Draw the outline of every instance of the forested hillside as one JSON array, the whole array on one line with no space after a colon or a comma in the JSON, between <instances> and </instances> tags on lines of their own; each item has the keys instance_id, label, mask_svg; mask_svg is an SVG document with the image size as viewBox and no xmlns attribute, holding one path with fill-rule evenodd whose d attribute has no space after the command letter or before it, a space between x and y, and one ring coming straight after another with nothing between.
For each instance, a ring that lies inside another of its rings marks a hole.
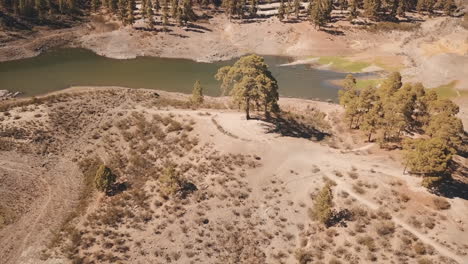
<instances>
[{"instance_id":1,"label":"forested hillside","mask_svg":"<svg viewBox=\"0 0 468 264\"><path fill-rule=\"evenodd\" d=\"M347 13L342 18L351 20L360 17L373 20L388 21L398 21L404 19L407 12L417 12L432 15L452 15L456 12L458 7L454 0L317 0L306 1L296 0L281 1L273 0L269 1L257 0L122 0L0 0L0 25L7 27L20 27L25 21L33 24L69 25L65 22L78 22L80 17L84 17L95 12L108 13L121 21L125 25L134 24L135 20L141 18L145 19L150 27L156 24L169 25L183 25L190 21L208 17L216 12L226 13L231 19L248 19L271 16L277 16L281 20L308 20L316 26L321 27L338 20L331 15L333 10Z\"/></svg>"}]
</instances>

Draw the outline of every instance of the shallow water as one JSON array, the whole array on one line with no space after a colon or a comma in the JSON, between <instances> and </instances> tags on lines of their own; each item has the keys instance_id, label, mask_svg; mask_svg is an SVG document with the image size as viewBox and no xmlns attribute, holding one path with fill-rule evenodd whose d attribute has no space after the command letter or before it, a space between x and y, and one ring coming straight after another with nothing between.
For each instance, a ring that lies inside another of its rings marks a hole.
<instances>
[{"instance_id":1,"label":"shallow water","mask_svg":"<svg viewBox=\"0 0 468 264\"><path fill-rule=\"evenodd\" d=\"M90 51L82 49L59 49L42 54L36 57L14 61L0 63L0 89L4 89L21 92L28 96L37 95L66 88L72 86L120 86L136 88L146 88L187 93L191 92L194 83L198 78L204 88L204 93L208 95L217 96L221 94L219 83L213 78L219 67L232 64L236 60L212 63L202 63L189 60L148 57L139 57L135 59L121 60L112 59L99 56ZM280 89L280 95L289 97L329 99L336 100L338 87L328 81L345 78L345 74L331 71L317 70L304 65L279 66L291 62L290 58L270 56L265 56L265 60L273 74L277 78Z\"/></svg>"}]
</instances>

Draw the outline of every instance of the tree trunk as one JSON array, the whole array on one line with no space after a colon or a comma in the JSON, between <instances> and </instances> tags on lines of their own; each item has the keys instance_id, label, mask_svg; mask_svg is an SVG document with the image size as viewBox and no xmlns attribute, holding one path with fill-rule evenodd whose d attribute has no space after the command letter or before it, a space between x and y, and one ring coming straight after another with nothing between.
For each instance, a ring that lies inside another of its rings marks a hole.
<instances>
[{"instance_id":1,"label":"tree trunk","mask_svg":"<svg viewBox=\"0 0 468 264\"><path fill-rule=\"evenodd\" d=\"M403 172L403 175L405 175L407 167L409 162L406 162Z\"/></svg>"},{"instance_id":2,"label":"tree trunk","mask_svg":"<svg viewBox=\"0 0 468 264\"><path fill-rule=\"evenodd\" d=\"M371 141L372 132L369 132L368 138L368 142L372 142Z\"/></svg>"},{"instance_id":3,"label":"tree trunk","mask_svg":"<svg viewBox=\"0 0 468 264\"><path fill-rule=\"evenodd\" d=\"M247 98L246 101L245 111L246 113L246 119L249 120L250 118L249 112L250 108L250 98Z\"/></svg>"}]
</instances>

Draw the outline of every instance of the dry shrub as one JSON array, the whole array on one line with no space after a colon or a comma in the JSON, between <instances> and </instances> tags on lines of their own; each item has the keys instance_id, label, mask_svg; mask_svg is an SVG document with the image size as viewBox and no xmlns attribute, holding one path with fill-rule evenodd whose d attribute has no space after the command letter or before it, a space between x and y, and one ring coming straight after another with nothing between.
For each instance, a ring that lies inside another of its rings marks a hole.
<instances>
[{"instance_id":1,"label":"dry shrub","mask_svg":"<svg viewBox=\"0 0 468 264\"><path fill-rule=\"evenodd\" d=\"M426 249L423 243L419 242L418 242L413 245L413 248L416 254L421 255L427 254L426 253Z\"/></svg>"},{"instance_id":2,"label":"dry shrub","mask_svg":"<svg viewBox=\"0 0 468 264\"><path fill-rule=\"evenodd\" d=\"M434 205L437 210L446 210L450 208L451 206L449 202L445 199L443 198L437 197L433 199L433 201Z\"/></svg>"},{"instance_id":3,"label":"dry shrub","mask_svg":"<svg viewBox=\"0 0 468 264\"><path fill-rule=\"evenodd\" d=\"M354 183L352 187L355 192L362 195L363 193L364 195L366 191L365 190L365 189L355 184Z\"/></svg>"},{"instance_id":4,"label":"dry shrub","mask_svg":"<svg viewBox=\"0 0 468 264\"><path fill-rule=\"evenodd\" d=\"M417 263L420 264L431 264L433 263L430 259L426 258L420 258Z\"/></svg>"},{"instance_id":5,"label":"dry shrub","mask_svg":"<svg viewBox=\"0 0 468 264\"><path fill-rule=\"evenodd\" d=\"M399 31L414 31L420 28L420 24L416 23L405 23L399 22L401 23L391 22L380 22L375 24L365 27L366 30L370 32L376 33L381 32L387 32L396 30Z\"/></svg>"},{"instance_id":6,"label":"dry shrub","mask_svg":"<svg viewBox=\"0 0 468 264\"><path fill-rule=\"evenodd\" d=\"M307 264L312 263L313 259L313 253L304 249L297 249L294 255L299 264Z\"/></svg>"},{"instance_id":7,"label":"dry shrub","mask_svg":"<svg viewBox=\"0 0 468 264\"><path fill-rule=\"evenodd\" d=\"M376 226L376 230L379 235L386 235L393 234L395 231L395 224L391 221L381 221L383 222L379 222Z\"/></svg>"},{"instance_id":8,"label":"dry shrub","mask_svg":"<svg viewBox=\"0 0 468 264\"><path fill-rule=\"evenodd\" d=\"M367 235L368 236L361 236L357 238L357 242L358 244L366 246L371 252L375 251L377 249L375 243L374 239L371 237Z\"/></svg>"}]
</instances>

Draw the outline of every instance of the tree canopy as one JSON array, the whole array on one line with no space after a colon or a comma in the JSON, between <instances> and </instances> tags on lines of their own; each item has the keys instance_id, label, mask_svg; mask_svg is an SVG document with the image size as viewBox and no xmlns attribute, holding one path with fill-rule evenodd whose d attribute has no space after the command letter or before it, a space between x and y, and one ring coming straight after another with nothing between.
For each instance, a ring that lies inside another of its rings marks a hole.
<instances>
[{"instance_id":1,"label":"tree canopy","mask_svg":"<svg viewBox=\"0 0 468 264\"><path fill-rule=\"evenodd\" d=\"M333 194L331 188L331 183L326 183L325 185L314 199L314 204L311 213L312 218L326 225L328 225L333 215Z\"/></svg>"},{"instance_id":2,"label":"tree canopy","mask_svg":"<svg viewBox=\"0 0 468 264\"><path fill-rule=\"evenodd\" d=\"M116 180L116 175L112 173L111 169L107 167L104 165L100 165L96 173L94 181L96 189L103 192L109 192L109 191Z\"/></svg>"},{"instance_id":3,"label":"tree canopy","mask_svg":"<svg viewBox=\"0 0 468 264\"><path fill-rule=\"evenodd\" d=\"M199 80L197 80L194 85L193 87L191 101L194 104L202 104L204 100L203 93L203 89L201 85Z\"/></svg>"},{"instance_id":4,"label":"tree canopy","mask_svg":"<svg viewBox=\"0 0 468 264\"><path fill-rule=\"evenodd\" d=\"M241 58L232 66L227 66L220 68L215 76L217 80L221 81L221 88L224 94L228 94L232 96L234 103L245 110L246 118L250 120L250 111L251 107L256 106L257 110L262 109L267 117L271 112L275 113L279 111L278 101L279 97L278 90L278 85L276 80L268 69L268 67L263 58L257 55L249 55Z\"/></svg>"},{"instance_id":5,"label":"tree canopy","mask_svg":"<svg viewBox=\"0 0 468 264\"><path fill-rule=\"evenodd\" d=\"M439 99L435 91L426 89L422 84L402 83L400 74L396 72L389 75L379 88L372 85L359 90L356 86L356 80L352 75L348 75L344 82L343 89L339 91L340 104L344 106L345 110L344 116L352 129L358 129L364 132L368 141L373 140L372 135L376 135L381 147L403 147L405 161L411 172L421 174L428 178L423 180L424 186L433 186L440 181L434 178L447 172L448 165L453 155L462 151L464 132L462 121L456 115L459 111L459 107L449 99Z\"/></svg>"}]
</instances>

